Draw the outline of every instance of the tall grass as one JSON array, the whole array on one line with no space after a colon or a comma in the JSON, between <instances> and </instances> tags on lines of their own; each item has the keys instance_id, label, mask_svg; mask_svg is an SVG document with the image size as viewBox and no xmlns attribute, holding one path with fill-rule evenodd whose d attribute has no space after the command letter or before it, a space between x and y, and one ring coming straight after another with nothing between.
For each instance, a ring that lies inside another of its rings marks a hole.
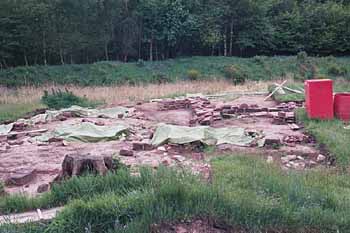
<instances>
[{"instance_id":1,"label":"tall grass","mask_svg":"<svg viewBox=\"0 0 350 233\"><path fill-rule=\"evenodd\" d=\"M350 175L338 174L334 171L309 171L304 173L292 172L286 173L276 166L268 164L263 160L250 156L227 156L212 160L213 170L213 183L209 185L190 175L163 168L154 173L149 170L143 171L140 177L132 177L127 175L121 180L124 185L130 178L135 186L128 185L129 189L122 189L112 186L101 179L101 184L97 184L90 188L91 183L80 186L80 182L84 183L92 177L84 177L76 179L75 184L71 183L59 200L71 200L64 210L46 228L44 232L50 233L121 232L150 232L150 224L203 217L216 220L229 226L244 229L248 232L323 232L327 233L346 232L350 229ZM82 189L75 190L75 186L87 188L87 195L82 198L80 193ZM100 183L99 178L95 181ZM110 177L119 176L115 174Z\"/></svg>"},{"instance_id":2,"label":"tall grass","mask_svg":"<svg viewBox=\"0 0 350 233\"><path fill-rule=\"evenodd\" d=\"M335 120L313 120L308 118L305 110L300 108L297 113L298 120L304 124L306 130L310 133L315 137L317 142L323 149L326 148L336 160L337 164L345 169L349 166L350 162L350 149L349 145L350 139L350 134L349 130L344 129L344 124L342 121L334 119Z\"/></svg>"},{"instance_id":3,"label":"tall grass","mask_svg":"<svg viewBox=\"0 0 350 233\"><path fill-rule=\"evenodd\" d=\"M201 79L211 79L214 77L223 77L225 72L225 67L235 65L248 80L269 80L291 73L297 76L307 76L310 72L314 75L319 75L335 77L342 76L349 78L350 72L350 65L349 58L336 58L332 57L316 58L307 58L307 66L300 66L300 61L295 57L284 57L280 56L272 57L266 57L261 57L248 58L228 57L197 57L173 59L162 61L138 63L100 62L94 64L80 65L46 66L21 67L8 69L0 71L0 85L11 87L30 85L59 84L62 85L70 84L82 86L105 86L127 84L133 85L144 83L157 83L172 82L187 79L189 71L194 70L201 74ZM330 72L335 66L337 70L341 70L344 72ZM306 69L312 69L312 71Z\"/></svg>"}]
</instances>

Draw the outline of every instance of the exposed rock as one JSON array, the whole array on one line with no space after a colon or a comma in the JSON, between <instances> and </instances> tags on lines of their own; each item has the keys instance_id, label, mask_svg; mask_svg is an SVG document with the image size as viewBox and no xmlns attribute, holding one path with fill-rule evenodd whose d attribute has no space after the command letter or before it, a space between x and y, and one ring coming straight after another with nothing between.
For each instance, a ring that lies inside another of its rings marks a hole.
<instances>
[{"instance_id":1,"label":"exposed rock","mask_svg":"<svg viewBox=\"0 0 350 233\"><path fill-rule=\"evenodd\" d=\"M135 142L132 143L133 149L133 150L138 151L146 151L153 150L154 148L150 143L150 142L148 139L147 141Z\"/></svg>"},{"instance_id":2,"label":"exposed rock","mask_svg":"<svg viewBox=\"0 0 350 233\"><path fill-rule=\"evenodd\" d=\"M322 162L326 160L326 157L324 155L320 154L317 156L317 162Z\"/></svg>"},{"instance_id":3,"label":"exposed rock","mask_svg":"<svg viewBox=\"0 0 350 233\"><path fill-rule=\"evenodd\" d=\"M284 163L284 164L297 159L297 156L295 155L288 155L286 156L281 158L282 163Z\"/></svg>"},{"instance_id":4,"label":"exposed rock","mask_svg":"<svg viewBox=\"0 0 350 233\"><path fill-rule=\"evenodd\" d=\"M8 141L8 144L12 146L17 145L21 145L25 142L21 140L16 140L14 141Z\"/></svg>"},{"instance_id":5,"label":"exposed rock","mask_svg":"<svg viewBox=\"0 0 350 233\"><path fill-rule=\"evenodd\" d=\"M265 138L265 146L279 146L281 145L281 141L279 137L278 137L269 136Z\"/></svg>"},{"instance_id":6,"label":"exposed rock","mask_svg":"<svg viewBox=\"0 0 350 233\"><path fill-rule=\"evenodd\" d=\"M35 179L36 177L36 170L34 169L29 169L27 170L23 170L20 172L13 174L10 175L5 181L5 185L10 186L23 186L29 183Z\"/></svg>"},{"instance_id":7,"label":"exposed rock","mask_svg":"<svg viewBox=\"0 0 350 233\"><path fill-rule=\"evenodd\" d=\"M177 161L181 163L182 162L186 160L186 158L180 155L173 155L172 158Z\"/></svg>"},{"instance_id":8,"label":"exposed rock","mask_svg":"<svg viewBox=\"0 0 350 233\"><path fill-rule=\"evenodd\" d=\"M163 152L167 151L165 147L163 146L161 146L156 149L159 151L163 151Z\"/></svg>"},{"instance_id":9,"label":"exposed rock","mask_svg":"<svg viewBox=\"0 0 350 233\"><path fill-rule=\"evenodd\" d=\"M48 191L50 187L50 185L46 183L41 185L37 188L37 193L43 193Z\"/></svg>"},{"instance_id":10,"label":"exposed rock","mask_svg":"<svg viewBox=\"0 0 350 233\"><path fill-rule=\"evenodd\" d=\"M134 152L131 150L125 149L121 149L119 153L119 155L123 156L127 156L130 157L134 156Z\"/></svg>"}]
</instances>

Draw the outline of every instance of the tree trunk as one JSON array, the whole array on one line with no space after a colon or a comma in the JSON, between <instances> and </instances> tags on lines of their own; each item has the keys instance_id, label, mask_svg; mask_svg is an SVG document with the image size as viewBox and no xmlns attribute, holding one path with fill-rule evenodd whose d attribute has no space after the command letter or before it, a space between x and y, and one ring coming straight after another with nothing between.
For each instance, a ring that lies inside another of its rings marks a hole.
<instances>
[{"instance_id":1,"label":"tree trunk","mask_svg":"<svg viewBox=\"0 0 350 233\"><path fill-rule=\"evenodd\" d=\"M155 53L156 57L156 60L159 60L158 55L158 47L156 42L155 44L155 51L156 55Z\"/></svg>"},{"instance_id":2,"label":"tree trunk","mask_svg":"<svg viewBox=\"0 0 350 233\"><path fill-rule=\"evenodd\" d=\"M45 56L47 56L46 52L47 54L46 47L46 38L44 30L43 33L43 42L42 40L43 46L43 60L45 67L47 64L47 57Z\"/></svg>"},{"instance_id":3,"label":"tree trunk","mask_svg":"<svg viewBox=\"0 0 350 233\"><path fill-rule=\"evenodd\" d=\"M28 66L29 66L27 57L26 53L24 53L24 57L25 65Z\"/></svg>"},{"instance_id":4,"label":"tree trunk","mask_svg":"<svg viewBox=\"0 0 350 233\"><path fill-rule=\"evenodd\" d=\"M234 30L233 26L234 27L233 23L234 23L232 18L231 22L230 35L230 45L229 52L231 57L233 54L233 28Z\"/></svg>"},{"instance_id":5,"label":"tree trunk","mask_svg":"<svg viewBox=\"0 0 350 233\"><path fill-rule=\"evenodd\" d=\"M151 38L150 43L150 49L149 54L150 52L149 56L149 60L152 61L153 61L153 41Z\"/></svg>"},{"instance_id":6,"label":"tree trunk","mask_svg":"<svg viewBox=\"0 0 350 233\"><path fill-rule=\"evenodd\" d=\"M224 55L226 58L227 54L227 28L225 25L224 43Z\"/></svg>"},{"instance_id":7,"label":"tree trunk","mask_svg":"<svg viewBox=\"0 0 350 233\"><path fill-rule=\"evenodd\" d=\"M59 51L60 56L60 60L62 65L66 64L64 62L64 58L63 51L60 47L60 53Z\"/></svg>"},{"instance_id":8,"label":"tree trunk","mask_svg":"<svg viewBox=\"0 0 350 233\"><path fill-rule=\"evenodd\" d=\"M109 55L108 48L108 41L105 41L105 47L104 45L105 53L105 57L106 61L109 61L109 57L108 53Z\"/></svg>"}]
</instances>

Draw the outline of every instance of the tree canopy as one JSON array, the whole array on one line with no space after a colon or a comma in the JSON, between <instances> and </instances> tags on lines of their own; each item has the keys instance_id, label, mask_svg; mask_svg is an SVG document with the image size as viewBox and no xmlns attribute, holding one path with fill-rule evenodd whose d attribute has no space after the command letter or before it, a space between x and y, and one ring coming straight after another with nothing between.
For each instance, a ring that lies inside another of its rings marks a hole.
<instances>
[{"instance_id":1,"label":"tree canopy","mask_svg":"<svg viewBox=\"0 0 350 233\"><path fill-rule=\"evenodd\" d=\"M159 60L183 56L199 55L242 56L267 55L288 55L303 51L315 55L348 55L350 51L350 1L346 0L0 0L0 67L6 67L22 65L82 63L89 63L102 60L134 61L139 60Z\"/></svg>"}]
</instances>

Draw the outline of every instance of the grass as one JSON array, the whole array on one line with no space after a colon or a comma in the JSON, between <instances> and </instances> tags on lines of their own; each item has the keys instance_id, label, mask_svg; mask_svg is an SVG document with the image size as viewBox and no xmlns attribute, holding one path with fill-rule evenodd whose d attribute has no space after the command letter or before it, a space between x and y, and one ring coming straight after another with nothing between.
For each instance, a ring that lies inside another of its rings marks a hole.
<instances>
[{"instance_id":1,"label":"grass","mask_svg":"<svg viewBox=\"0 0 350 233\"><path fill-rule=\"evenodd\" d=\"M201 217L214 219L230 226L238 227L249 232L347 232L350 227L350 175L340 174L333 170L321 171L314 170L303 173L293 172L284 173L279 167L268 164L263 160L252 156L227 156L212 160L213 172L213 183L209 185L200 181L197 177L163 168L154 173L149 170L143 172L140 177L133 177L126 175L110 174L108 180L118 179L122 184L135 184L127 187L112 185L103 178L94 180L95 186L90 184L91 176L76 178L75 183L62 189L60 200L69 201L65 209L52 222L45 225L45 231L41 228L34 232L58 233L113 232L150 232L150 224ZM0 230L7 228L12 228L9 232L16 232L15 228L24 226L1 226ZM81 197L82 186L88 191L85 196Z\"/></svg>"},{"instance_id":2,"label":"grass","mask_svg":"<svg viewBox=\"0 0 350 233\"><path fill-rule=\"evenodd\" d=\"M308 118L305 110L301 109L297 113L298 120L304 124L306 130L314 136L319 144L322 148L326 148L336 160L337 165L341 167L346 168L350 165L350 149L349 145L350 139L350 131L345 129L344 128L344 123L339 120L313 120Z\"/></svg>"},{"instance_id":3,"label":"grass","mask_svg":"<svg viewBox=\"0 0 350 233\"><path fill-rule=\"evenodd\" d=\"M34 103L28 104L24 103L20 103L18 104L0 104L0 123L4 121L12 121L17 119L23 117L26 113L31 112L39 108L45 107L42 104L38 103Z\"/></svg>"},{"instance_id":4,"label":"grass","mask_svg":"<svg viewBox=\"0 0 350 233\"><path fill-rule=\"evenodd\" d=\"M133 85L145 83L158 83L171 82L188 79L188 74L192 69L199 73L198 78L202 80L225 77L225 68L234 65L247 80L271 80L277 77L284 77L290 73L299 77L308 78L310 72L314 75L325 76L333 78L340 76L350 78L350 59L346 57L339 58L329 57L311 57L307 58L307 65L301 64L295 56L285 57L281 56L269 57L260 56L251 58L225 57L196 57L172 59L163 61L135 63L105 62L100 62L92 64L80 65L46 66L18 67L0 71L0 86L14 87L30 85L35 85L39 86L49 84L89 86L105 86L127 84ZM343 71L341 73L331 72L335 68Z\"/></svg>"},{"instance_id":5,"label":"grass","mask_svg":"<svg viewBox=\"0 0 350 233\"><path fill-rule=\"evenodd\" d=\"M305 100L305 96L306 95L302 94L293 93L285 89L286 93L287 94L281 94L275 93L273 97L276 101L281 102L286 102L295 101L300 102ZM350 81L349 81L342 79L337 79L339 80L334 80L333 84L334 92L349 92L350 90ZM290 80L285 86L295 90L303 90L304 88L304 83ZM270 93L271 92L277 87L273 85L269 85L268 89Z\"/></svg>"}]
</instances>

